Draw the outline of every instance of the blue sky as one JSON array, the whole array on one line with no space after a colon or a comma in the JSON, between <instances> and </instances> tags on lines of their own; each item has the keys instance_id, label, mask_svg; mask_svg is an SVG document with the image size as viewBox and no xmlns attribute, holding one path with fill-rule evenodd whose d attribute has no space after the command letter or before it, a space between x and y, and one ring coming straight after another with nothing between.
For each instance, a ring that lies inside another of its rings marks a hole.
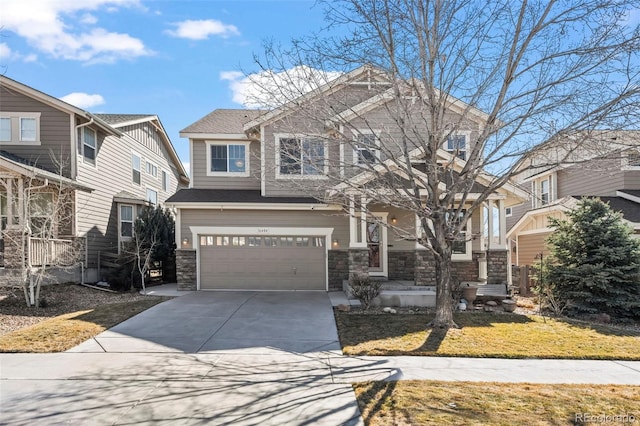
<instances>
[{"instance_id":1,"label":"blue sky","mask_svg":"<svg viewBox=\"0 0 640 426\"><path fill-rule=\"evenodd\" d=\"M146 113L159 115L183 162L188 163L188 141L179 137L179 131L216 108L241 108L243 71L254 71L253 54L262 52L264 39L272 39L286 44L293 37L305 35L323 28L323 10L312 1L298 0L239 0L235 1L199 0L3 0L0 12L0 73L93 113Z\"/></svg>"}]
</instances>

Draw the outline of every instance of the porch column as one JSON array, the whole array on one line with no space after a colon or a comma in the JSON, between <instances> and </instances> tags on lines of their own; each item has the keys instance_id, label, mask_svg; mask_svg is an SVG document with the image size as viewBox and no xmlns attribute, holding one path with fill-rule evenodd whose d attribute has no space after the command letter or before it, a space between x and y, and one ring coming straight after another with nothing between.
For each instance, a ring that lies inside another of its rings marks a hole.
<instances>
[{"instance_id":1,"label":"porch column","mask_svg":"<svg viewBox=\"0 0 640 426\"><path fill-rule=\"evenodd\" d=\"M18 225L25 225L24 196L24 182L21 176L18 180Z\"/></svg>"},{"instance_id":2,"label":"porch column","mask_svg":"<svg viewBox=\"0 0 640 426\"><path fill-rule=\"evenodd\" d=\"M498 202L499 224L499 244L500 248L507 248L506 243L506 218L505 201L501 198Z\"/></svg>"},{"instance_id":3,"label":"porch column","mask_svg":"<svg viewBox=\"0 0 640 426\"><path fill-rule=\"evenodd\" d=\"M367 241L367 216L366 207L367 203L365 197L361 197L360 206L360 222L361 230L360 234L362 246L366 247Z\"/></svg>"},{"instance_id":4,"label":"porch column","mask_svg":"<svg viewBox=\"0 0 640 426\"><path fill-rule=\"evenodd\" d=\"M13 179L9 177L6 181L7 183L6 188L7 196L6 200L7 204L7 225L14 225L14 216L13 207L14 203L13 196L14 198L13 191Z\"/></svg>"},{"instance_id":5,"label":"porch column","mask_svg":"<svg viewBox=\"0 0 640 426\"><path fill-rule=\"evenodd\" d=\"M488 224L487 228L488 234L487 239L488 243L486 249L492 249L494 244L493 238L494 236L494 225L493 221L494 217L494 202L491 200L487 200L488 212L487 222Z\"/></svg>"},{"instance_id":6,"label":"porch column","mask_svg":"<svg viewBox=\"0 0 640 426\"><path fill-rule=\"evenodd\" d=\"M349 276L356 274L368 274L369 260L369 255L366 240L366 206L365 199L361 197L361 203L359 217L356 214L355 199L352 195L349 200L349 210L350 238L348 256L348 268ZM358 237L358 225L360 225L360 237Z\"/></svg>"}]
</instances>

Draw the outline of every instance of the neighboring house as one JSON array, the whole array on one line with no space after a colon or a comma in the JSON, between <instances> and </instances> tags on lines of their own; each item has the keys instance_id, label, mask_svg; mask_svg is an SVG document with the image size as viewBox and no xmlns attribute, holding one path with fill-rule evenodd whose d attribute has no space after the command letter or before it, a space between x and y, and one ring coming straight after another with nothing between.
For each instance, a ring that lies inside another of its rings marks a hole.
<instances>
[{"instance_id":1,"label":"neighboring house","mask_svg":"<svg viewBox=\"0 0 640 426\"><path fill-rule=\"evenodd\" d=\"M377 86L386 84L384 80L374 81L364 66L340 77L337 81L280 108L270 111L242 110L216 110L182 130L180 135L189 139L191 164L191 187L178 192L167 200L167 205L176 209L176 257L179 289L325 290L340 288L351 272L364 272L381 279L410 281L423 285L435 284L435 265L430 253L416 242L416 216L413 212L390 206L375 198L362 199L359 188L374 185L366 172L353 176L346 185L355 187L348 199L338 203L316 188L327 182L325 173L340 177L346 173L343 166L384 160L381 148L394 128L385 106L390 98L379 95ZM478 235L456 246L453 257L454 276L463 281L506 283L508 279L505 208L523 202L527 194L508 185L489 198L484 209L478 209L467 224L467 235ZM331 138L332 127L306 121L298 112L298 105L327 96L341 100L330 107L343 119L361 120L365 115L380 131L363 128L352 136L358 140L357 150ZM478 124L470 122L468 131L455 136L451 146L461 158L473 132L478 131ZM464 163L449 152L441 151L442 160ZM486 221L494 232L481 238ZM420 156L415 156L416 173L420 173ZM474 109L471 116L484 114ZM399 186L403 176L395 176ZM344 178L336 187L345 186Z\"/></svg>"},{"instance_id":2,"label":"neighboring house","mask_svg":"<svg viewBox=\"0 0 640 426\"><path fill-rule=\"evenodd\" d=\"M49 248L49 256L58 256L70 246L79 247L86 281L98 281L99 252L118 252L122 242L131 238L133 221L139 208L148 203L162 203L179 188L188 185L188 177L158 117L153 115L92 114L9 78L0 75L0 216L2 232L3 261L0 266L14 271L25 266L40 266L43 260L34 258L34 248L44 236L39 233L48 218L53 225L47 239L54 239L56 247ZM25 244L25 249L20 251L20 244Z\"/></svg>"},{"instance_id":3,"label":"neighboring house","mask_svg":"<svg viewBox=\"0 0 640 426\"><path fill-rule=\"evenodd\" d=\"M548 142L529 159L521 165L521 172L513 179L531 194L530 200L507 211L507 235L512 247L512 262L517 265L532 265L540 255L545 256L550 253L545 243L546 238L551 232L549 218L566 219L566 212L576 207L578 200L584 197L596 197L609 204L613 210L622 213L624 221L634 229L634 236L640 238L640 131L607 131L603 130L587 134L577 133L572 136Z\"/></svg>"}]
</instances>

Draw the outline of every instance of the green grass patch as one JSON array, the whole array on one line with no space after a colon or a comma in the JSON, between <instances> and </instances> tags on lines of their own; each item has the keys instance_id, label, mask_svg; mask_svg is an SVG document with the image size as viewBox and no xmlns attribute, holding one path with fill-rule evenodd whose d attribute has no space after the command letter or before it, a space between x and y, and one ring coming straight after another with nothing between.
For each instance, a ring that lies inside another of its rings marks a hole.
<instances>
[{"instance_id":1,"label":"green grass patch","mask_svg":"<svg viewBox=\"0 0 640 426\"><path fill-rule=\"evenodd\" d=\"M419 381L400 381L396 382L368 382L355 384L354 388L365 425L377 426L388 425L556 425L599 423L616 424L630 423L630 418L637 422L640 415L638 404L640 397L640 386L605 385L529 384L465 382ZM585 415L596 416L610 416L610 421L585 420ZM628 416L625 423L621 417L615 422L613 416Z\"/></svg>"},{"instance_id":2,"label":"green grass patch","mask_svg":"<svg viewBox=\"0 0 640 426\"><path fill-rule=\"evenodd\" d=\"M69 313L52 318L22 329L0 336L0 352L19 352L34 353L57 352L65 351L141 312L157 304L170 299L169 297L150 297L147 299L127 302L104 304L91 309Z\"/></svg>"},{"instance_id":3,"label":"green grass patch","mask_svg":"<svg viewBox=\"0 0 640 426\"><path fill-rule=\"evenodd\" d=\"M401 355L514 358L602 359L640 360L640 333L608 326L566 321L529 315L482 313L460 313L455 315L455 321L461 328L446 331L424 329L433 318L433 314L369 314L365 315L335 311L343 353L351 355L377 355L388 356Z\"/></svg>"}]
</instances>

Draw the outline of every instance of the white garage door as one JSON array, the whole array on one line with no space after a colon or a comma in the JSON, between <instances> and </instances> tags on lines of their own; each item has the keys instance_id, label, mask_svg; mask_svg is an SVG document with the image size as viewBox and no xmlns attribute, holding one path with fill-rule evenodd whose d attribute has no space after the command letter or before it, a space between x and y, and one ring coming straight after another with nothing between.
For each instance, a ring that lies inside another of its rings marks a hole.
<instances>
[{"instance_id":1,"label":"white garage door","mask_svg":"<svg viewBox=\"0 0 640 426\"><path fill-rule=\"evenodd\" d=\"M200 237L200 289L287 290L326 290L325 236L251 236L211 235Z\"/></svg>"}]
</instances>

